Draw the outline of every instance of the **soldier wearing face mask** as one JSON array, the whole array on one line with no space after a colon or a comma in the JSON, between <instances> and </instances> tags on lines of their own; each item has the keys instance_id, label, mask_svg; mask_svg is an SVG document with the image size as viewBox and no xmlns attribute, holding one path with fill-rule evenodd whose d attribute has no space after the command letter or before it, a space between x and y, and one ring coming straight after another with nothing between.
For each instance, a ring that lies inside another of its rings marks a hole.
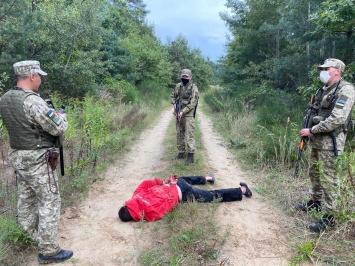
<instances>
[{"instance_id":1,"label":"soldier wearing face mask","mask_svg":"<svg viewBox=\"0 0 355 266\"><path fill-rule=\"evenodd\" d=\"M338 210L336 204L336 200L339 194L339 180L337 175L335 166L336 156L344 150L344 146L348 130L352 127L351 113L355 100L355 90L353 85L343 80L342 75L345 69L345 65L340 59L328 58L323 64L318 66L320 73L320 79L325 85L317 91L315 95L315 101L312 106L312 124L310 128L303 128L300 132L300 136L305 137L310 136L311 152L311 162L309 172L311 184L310 193L312 198L306 203L296 205L296 209L304 211L309 211L313 209L317 211L323 211L322 219L310 225L309 229L314 232L320 232L324 231L326 227L335 225L334 213Z\"/></svg>"},{"instance_id":2,"label":"soldier wearing face mask","mask_svg":"<svg viewBox=\"0 0 355 266\"><path fill-rule=\"evenodd\" d=\"M181 73L181 83L177 84L174 91L172 95L172 103L174 106L174 114L177 118L176 122L177 138L177 148L179 152L175 159L184 159L187 151L187 158L185 161L185 165L188 165L194 162L195 144L194 129L195 131L195 115L199 97L198 93L198 89L196 85L192 81L192 75L191 70L187 69L183 69Z\"/></svg>"}]
</instances>

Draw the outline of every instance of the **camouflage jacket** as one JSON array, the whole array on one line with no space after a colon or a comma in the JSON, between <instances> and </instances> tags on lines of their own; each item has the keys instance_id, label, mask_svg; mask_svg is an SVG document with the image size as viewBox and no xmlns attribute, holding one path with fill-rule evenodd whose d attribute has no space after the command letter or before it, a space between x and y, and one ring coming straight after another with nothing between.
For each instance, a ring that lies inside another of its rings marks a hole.
<instances>
[{"instance_id":1,"label":"camouflage jacket","mask_svg":"<svg viewBox=\"0 0 355 266\"><path fill-rule=\"evenodd\" d=\"M23 107L25 114L26 119L31 123L36 126L40 126L43 130L47 132L53 136L63 136L65 131L68 129L68 123L66 119L62 118L60 123L54 123L53 121L47 114L50 109L45 101L37 94L34 94L27 97L26 98L23 104ZM32 150L24 150L10 149L9 154L9 158L11 162L16 158L28 158L30 162L32 157L35 162L38 158L43 156L47 149L46 147L42 149ZM27 163L23 161L22 163Z\"/></svg>"},{"instance_id":2,"label":"camouflage jacket","mask_svg":"<svg viewBox=\"0 0 355 266\"><path fill-rule=\"evenodd\" d=\"M198 91L198 87L194 84L193 85L192 80L189 80L191 81L184 86L181 82L177 84L174 91L172 95L172 102L175 103L178 99L179 103L179 110L183 111L184 116L193 116L195 108L197 105L199 97Z\"/></svg>"},{"instance_id":3,"label":"camouflage jacket","mask_svg":"<svg viewBox=\"0 0 355 266\"><path fill-rule=\"evenodd\" d=\"M349 83L345 83L345 85L338 89L336 102L329 116L315 125L311 127L312 135L310 141L313 148L325 150L333 150L334 145L330 133L343 125L347 120L351 114L352 109L355 101L355 90L354 86ZM346 137L346 132L342 131L336 136L336 141L338 150L342 151L344 148ZM333 84L333 88L328 87L324 87L323 89L325 93L322 96L322 102L326 100L327 96L331 95L337 88L337 86Z\"/></svg>"}]
</instances>

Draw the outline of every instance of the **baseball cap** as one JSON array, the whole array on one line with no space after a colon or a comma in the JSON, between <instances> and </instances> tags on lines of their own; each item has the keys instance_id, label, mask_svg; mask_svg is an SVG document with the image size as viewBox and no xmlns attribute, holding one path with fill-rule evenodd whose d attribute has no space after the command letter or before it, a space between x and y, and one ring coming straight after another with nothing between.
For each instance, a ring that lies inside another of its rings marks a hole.
<instances>
[{"instance_id":1,"label":"baseball cap","mask_svg":"<svg viewBox=\"0 0 355 266\"><path fill-rule=\"evenodd\" d=\"M345 69L345 65L341 60L333 58L328 58L330 59L326 59L323 65L320 65L316 68L320 69L321 68L333 67L339 69L341 69L343 72Z\"/></svg>"},{"instance_id":2,"label":"baseball cap","mask_svg":"<svg viewBox=\"0 0 355 266\"><path fill-rule=\"evenodd\" d=\"M16 75L23 76L27 76L33 73L37 73L41 75L47 75L47 73L41 70L39 62L34 60L25 60L27 61L22 61L18 62L13 65L14 69Z\"/></svg>"},{"instance_id":3,"label":"baseball cap","mask_svg":"<svg viewBox=\"0 0 355 266\"><path fill-rule=\"evenodd\" d=\"M181 77L187 75L188 76L192 76L191 70L187 69L183 69L181 72Z\"/></svg>"}]
</instances>

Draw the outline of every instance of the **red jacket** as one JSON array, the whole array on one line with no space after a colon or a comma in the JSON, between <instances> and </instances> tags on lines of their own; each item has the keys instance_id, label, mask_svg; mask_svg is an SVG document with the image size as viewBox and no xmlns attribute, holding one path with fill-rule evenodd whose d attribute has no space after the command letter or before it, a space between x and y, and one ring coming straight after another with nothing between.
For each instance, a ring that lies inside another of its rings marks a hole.
<instances>
[{"instance_id":1,"label":"red jacket","mask_svg":"<svg viewBox=\"0 0 355 266\"><path fill-rule=\"evenodd\" d=\"M157 220L163 217L167 213L177 206L179 201L179 197L177 188L175 184L167 185L163 185L163 181L159 179L153 180L147 180L142 182L136 190L135 190L131 199L125 202L130 214L135 221L139 221L143 218L149 222Z\"/></svg>"}]
</instances>

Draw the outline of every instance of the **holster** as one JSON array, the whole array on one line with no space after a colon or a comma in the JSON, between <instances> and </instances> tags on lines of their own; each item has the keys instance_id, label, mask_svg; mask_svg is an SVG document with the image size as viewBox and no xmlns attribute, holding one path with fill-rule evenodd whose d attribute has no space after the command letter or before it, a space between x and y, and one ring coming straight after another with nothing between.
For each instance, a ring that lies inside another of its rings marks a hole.
<instances>
[{"instance_id":1,"label":"holster","mask_svg":"<svg viewBox=\"0 0 355 266\"><path fill-rule=\"evenodd\" d=\"M56 168L59 162L59 157L60 155L57 149L56 148L52 148L47 150L47 158L48 162L51 167L52 171L56 170Z\"/></svg>"}]
</instances>

